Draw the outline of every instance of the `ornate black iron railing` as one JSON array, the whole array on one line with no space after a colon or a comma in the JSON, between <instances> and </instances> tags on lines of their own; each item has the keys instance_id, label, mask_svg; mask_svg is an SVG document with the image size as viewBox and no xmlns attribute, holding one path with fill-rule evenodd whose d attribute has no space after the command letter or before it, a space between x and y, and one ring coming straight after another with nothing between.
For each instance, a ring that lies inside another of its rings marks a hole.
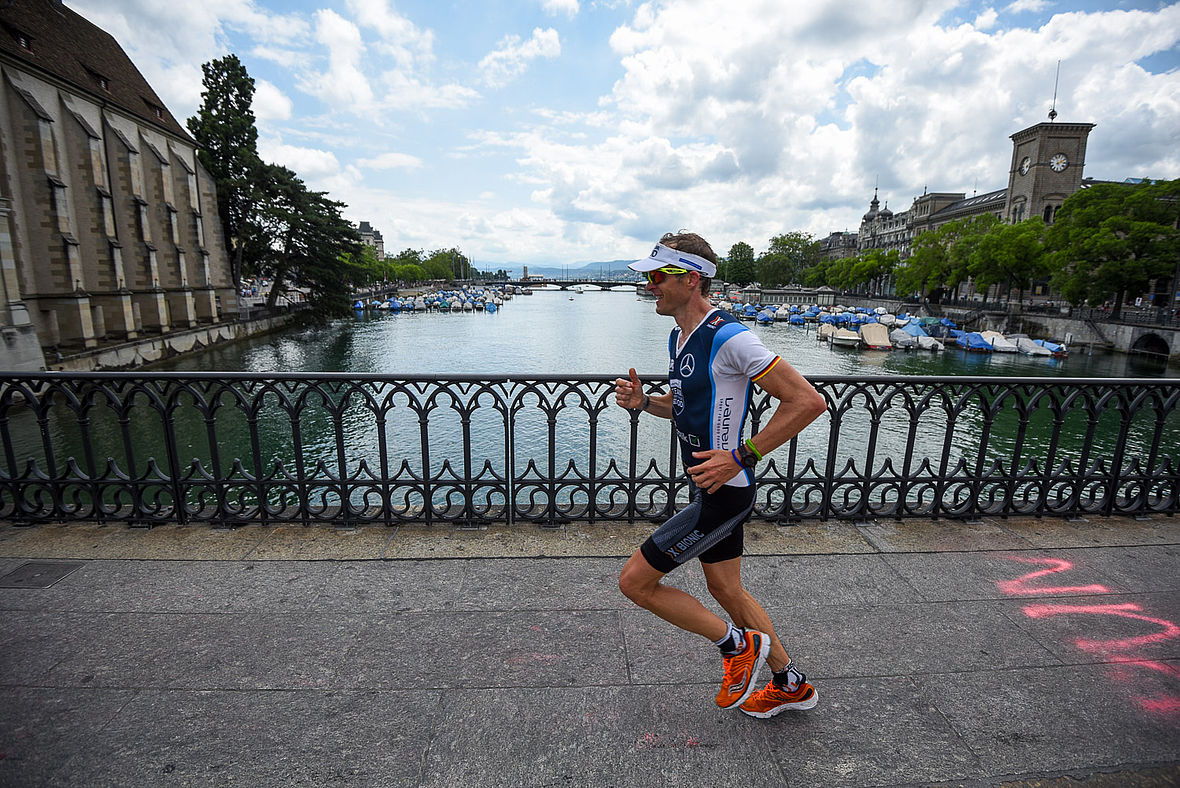
<instances>
[{"instance_id":1,"label":"ornate black iron railing","mask_svg":"<svg viewBox=\"0 0 1180 788\"><path fill-rule=\"evenodd\" d=\"M534 522L551 526L572 520L661 519L687 498L688 487L668 421L624 411L613 404L613 377L447 378L336 374L0 374L0 519L18 522L46 521L380 523ZM757 516L772 520L1172 513L1178 509L1179 381L1029 378L819 377L811 379L828 403L828 413L760 465ZM774 403L757 391L748 415L753 432L768 418Z\"/></svg>"}]
</instances>

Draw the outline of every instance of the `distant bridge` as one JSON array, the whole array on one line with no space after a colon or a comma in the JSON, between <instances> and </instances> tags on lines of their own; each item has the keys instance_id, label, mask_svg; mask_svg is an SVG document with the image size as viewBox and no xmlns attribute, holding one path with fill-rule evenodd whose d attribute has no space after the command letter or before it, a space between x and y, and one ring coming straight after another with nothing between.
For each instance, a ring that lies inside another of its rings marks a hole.
<instances>
[{"instance_id":1,"label":"distant bridge","mask_svg":"<svg viewBox=\"0 0 1180 788\"><path fill-rule=\"evenodd\" d=\"M539 279L531 278L527 280L510 280L493 282L489 284L509 284L522 287L556 286L563 291L579 285L586 286L595 286L607 290L619 288L633 289L641 285L642 281L635 281L603 280L590 278L570 279Z\"/></svg>"}]
</instances>

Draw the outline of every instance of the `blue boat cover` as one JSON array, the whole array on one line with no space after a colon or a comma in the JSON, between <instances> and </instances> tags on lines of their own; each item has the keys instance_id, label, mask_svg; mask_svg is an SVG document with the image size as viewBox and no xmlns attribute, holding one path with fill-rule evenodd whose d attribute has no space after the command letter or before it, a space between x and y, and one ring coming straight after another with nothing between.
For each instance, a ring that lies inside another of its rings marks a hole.
<instances>
[{"instance_id":1,"label":"blue boat cover","mask_svg":"<svg viewBox=\"0 0 1180 788\"><path fill-rule=\"evenodd\" d=\"M1055 343L1048 340L1036 339L1038 340L1033 340L1036 344L1045 348L1053 353L1057 353L1065 351L1065 346L1060 344Z\"/></svg>"},{"instance_id":2,"label":"blue boat cover","mask_svg":"<svg viewBox=\"0 0 1180 788\"><path fill-rule=\"evenodd\" d=\"M992 345L977 332L970 332L956 338L956 342L962 347L969 350L974 350L991 352L993 349Z\"/></svg>"},{"instance_id":3,"label":"blue boat cover","mask_svg":"<svg viewBox=\"0 0 1180 788\"><path fill-rule=\"evenodd\" d=\"M911 322L901 328L901 330L912 336L916 337L929 336L925 330L916 322Z\"/></svg>"}]
</instances>

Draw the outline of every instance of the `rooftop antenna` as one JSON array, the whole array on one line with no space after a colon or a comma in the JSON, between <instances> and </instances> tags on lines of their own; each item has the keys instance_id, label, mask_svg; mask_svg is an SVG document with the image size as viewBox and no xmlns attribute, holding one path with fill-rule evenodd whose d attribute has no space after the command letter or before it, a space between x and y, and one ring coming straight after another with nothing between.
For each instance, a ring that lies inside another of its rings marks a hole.
<instances>
[{"instance_id":1,"label":"rooftop antenna","mask_svg":"<svg viewBox=\"0 0 1180 788\"><path fill-rule=\"evenodd\" d=\"M1058 114L1055 108L1059 79L1061 61L1059 58L1057 65L1053 98L1052 104L1048 116L1050 123L1054 121Z\"/></svg>"}]
</instances>

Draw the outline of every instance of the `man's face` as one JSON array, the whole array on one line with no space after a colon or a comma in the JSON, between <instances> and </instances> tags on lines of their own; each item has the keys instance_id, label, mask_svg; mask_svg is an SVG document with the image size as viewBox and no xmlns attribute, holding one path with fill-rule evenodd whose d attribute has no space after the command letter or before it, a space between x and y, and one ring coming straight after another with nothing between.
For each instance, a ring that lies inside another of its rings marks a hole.
<instances>
[{"instance_id":1,"label":"man's face","mask_svg":"<svg viewBox=\"0 0 1180 788\"><path fill-rule=\"evenodd\" d=\"M658 283L650 282L646 285L646 290L657 298L656 307L657 314L666 315L673 315L685 304L690 300L699 280L694 271L689 273L665 276Z\"/></svg>"}]
</instances>

